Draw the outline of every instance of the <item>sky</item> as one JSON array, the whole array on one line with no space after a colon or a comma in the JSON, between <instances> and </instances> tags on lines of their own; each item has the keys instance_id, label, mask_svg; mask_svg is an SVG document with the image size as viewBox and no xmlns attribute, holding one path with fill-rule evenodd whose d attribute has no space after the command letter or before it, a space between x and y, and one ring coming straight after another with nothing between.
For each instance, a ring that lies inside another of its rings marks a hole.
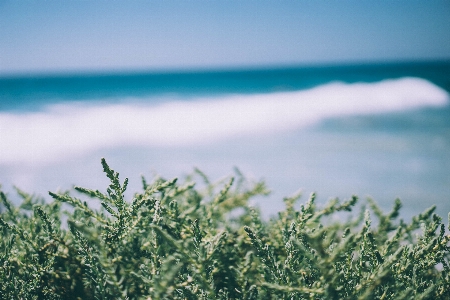
<instances>
[{"instance_id":1,"label":"sky","mask_svg":"<svg viewBox=\"0 0 450 300\"><path fill-rule=\"evenodd\" d=\"M102 0L50 0L46 1L28 0L0 0L0 74L61 72L197 69L292 65L403 60L450 60L450 1L383 0L377 1L355 0L332 1L318 0L221 0L157 0L106 1Z\"/></svg>"}]
</instances>

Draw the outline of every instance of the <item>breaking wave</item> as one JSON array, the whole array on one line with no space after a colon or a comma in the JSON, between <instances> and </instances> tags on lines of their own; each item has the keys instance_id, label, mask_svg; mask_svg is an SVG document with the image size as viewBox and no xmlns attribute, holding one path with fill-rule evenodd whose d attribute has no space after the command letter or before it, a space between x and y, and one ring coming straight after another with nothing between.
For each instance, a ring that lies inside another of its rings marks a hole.
<instances>
[{"instance_id":1,"label":"breaking wave","mask_svg":"<svg viewBox=\"0 0 450 300\"><path fill-rule=\"evenodd\" d=\"M83 104L70 102L50 106L39 112L14 113L10 112L0 112L0 164L23 163L39 163L58 160L74 155L79 155L103 148L122 146L176 147L208 144L234 137L256 135L268 135L283 131L295 130L318 123L326 118L362 114L373 114L406 110L432 106L448 105L449 95L446 91L426 80L417 78L402 78L374 83L358 83L354 84L330 83L302 91L244 95L231 95L214 98L200 98L190 101L173 101L157 103L129 102L110 104Z\"/></svg>"}]
</instances>

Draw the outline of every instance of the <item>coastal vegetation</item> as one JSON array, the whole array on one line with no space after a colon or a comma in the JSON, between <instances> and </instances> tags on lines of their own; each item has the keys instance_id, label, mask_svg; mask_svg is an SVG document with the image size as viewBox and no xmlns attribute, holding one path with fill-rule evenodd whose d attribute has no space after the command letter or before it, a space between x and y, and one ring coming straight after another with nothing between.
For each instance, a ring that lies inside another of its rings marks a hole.
<instances>
[{"instance_id":1,"label":"coastal vegetation","mask_svg":"<svg viewBox=\"0 0 450 300\"><path fill-rule=\"evenodd\" d=\"M332 200L322 207L316 204L314 194L300 204L300 194L284 199L285 209L269 220L263 219L258 208L249 206L249 199L269 193L263 182L249 182L236 169L236 176L212 182L198 169L183 180L156 177L150 182L142 177L142 190L127 198L127 178L122 183L118 174L102 159L103 170L111 182L104 191L75 186L73 191L50 193L51 202L16 188L21 203L14 206L11 195L0 191L0 299L450 299L449 228L431 207L408 222L400 218L401 201L396 199L390 212L383 212L373 200L360 201L355 195L344 201Z\"/></svg>"}]
</instances>

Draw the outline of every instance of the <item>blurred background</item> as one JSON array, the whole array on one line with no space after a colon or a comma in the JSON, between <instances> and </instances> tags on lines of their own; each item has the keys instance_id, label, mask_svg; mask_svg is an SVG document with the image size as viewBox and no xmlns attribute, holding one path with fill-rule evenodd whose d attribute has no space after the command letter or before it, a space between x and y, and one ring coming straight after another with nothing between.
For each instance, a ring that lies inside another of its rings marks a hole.
<instances>
[{"instance_id":1,"label":"blurred background","mask_svg":"<svg viewBox=\"0 0 450 300\"><path fill-rule=\"evenodd\" d=\"M249 178L266 181L273 193L255 201L267 217L284 208L282 198L302 189L305 202L309 193L317 192L321 203L335 196L345 200L355 193L362 198L371 196L387 211L397 196L404 202L403 216L408 218L435 203L444 218L450 210L450 1L387 1L266 1L204 0L172 1L28 0L20 1L0 0L0 183L4 191L13 194L13 185L48 198L47 192L70 189L74 185L105 190L108 182L102 172L100 158L105 156L111 167L130 179L130 193L140 189L140 174L151 178L155 172L167 177L182 177L198 168L214 179L232 175L235 166Z\"/></svg>"}]
</instances>

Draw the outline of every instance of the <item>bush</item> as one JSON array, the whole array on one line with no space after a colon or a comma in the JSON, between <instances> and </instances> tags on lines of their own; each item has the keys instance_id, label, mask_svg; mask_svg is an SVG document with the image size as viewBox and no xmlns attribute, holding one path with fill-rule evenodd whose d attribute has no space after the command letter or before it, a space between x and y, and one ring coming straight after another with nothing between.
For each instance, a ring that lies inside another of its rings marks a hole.
<instances>
[{"instance_id":1,"label":"bush","mask_svg":"<svg viewBox=\"0 0 450 300\"><path fill-rule=\"evenodd\" d=\"M368 200L367 204L370 209L361 208L361 213L350 215L348 221L343 221L343 211L352 211L358 199L354 197L342 204L335 198L323 208L316 208L314 193L298 210L294 207L299 195L284 199L286 209L267 222L263 221L258 210L247 205L249 198L269 192L262 182L250 184L237 172L237 179L212 183L198 169L180 185L176 179L166 180L158 177L150 184L142 178L143 192L135 194L131 202L125 200L124 194L128 181L120 182L119 175L102 159L103 170L111 182L105 193L75 186L77 192L98 200L101 204L98 209L67 193L49 193L55 201L50 203L17 189L22 201L19 207L13 206L5 193L1 192L0 299L450 299L449 237L441 218L434 214L434 206L407 223L398 219L401 203L397 199L391 212L385 215L373 201ZM200 177L205 187L197 189L191 181L195 176ZM376 217L372 226L371 214Z\"/></svg>"}]
</instances>

